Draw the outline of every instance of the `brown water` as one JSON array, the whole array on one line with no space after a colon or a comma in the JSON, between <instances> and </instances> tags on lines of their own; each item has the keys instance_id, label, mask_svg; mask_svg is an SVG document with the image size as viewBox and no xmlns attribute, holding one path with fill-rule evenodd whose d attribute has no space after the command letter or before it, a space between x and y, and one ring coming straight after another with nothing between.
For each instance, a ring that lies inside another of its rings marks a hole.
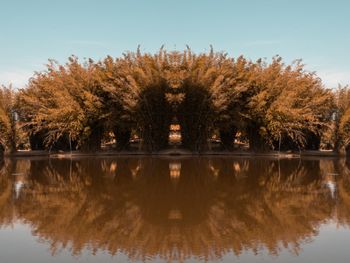
<instances>
[{"instance_id":1,"label":"brown water","mask_svg":"<svg viewBox=\"0 0 350 263\"><path fill-rule=\"evenodd\" d=\"M303 160L297 159L285 160L230 158L112 158L60 160L6 160L0 167L0 263L95 262L320 262L344 263L350 261L350 165L344 160Z\"/></svg>"}]
</instances>

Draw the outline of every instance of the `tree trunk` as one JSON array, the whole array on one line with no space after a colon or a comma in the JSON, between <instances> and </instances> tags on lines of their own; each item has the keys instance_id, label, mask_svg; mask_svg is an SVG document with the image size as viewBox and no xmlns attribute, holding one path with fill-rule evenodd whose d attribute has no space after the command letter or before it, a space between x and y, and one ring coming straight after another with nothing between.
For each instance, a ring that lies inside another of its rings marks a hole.
<instances>
[{"instance_id":1,"label":"tree trunk","mask_svg":"<svg viewBox=\"0 0 350 263\"><path fill-rule=\"evenodd\" d=\"M347 157L349 157L350 155L350 144L348 144L345 148L345 152Z\"/></svg>"},{"instance_id":2,"label":"tree trunk","mask_svg":"<svg viewBox=\"0 0 350 263\"><path fill-rule=\"evenodd\" d=\"M0 163L1 163L3 158L4 156L4 150L5 150L4 146L0 143ZM1 171L1 167L0 168ZM1 164L0 165L1 166Z\"/></svg>"},{"instance_id":3,"label":"tree trunk","mask_svg":"<svg viewBox=\"0 0 350 263\"><path fill-rule=\"evenodd\" d=\"M304 149L307 150L318 150L320 149L321 137L317 134L314 133L310 131L307 131L305 132L306 136L306 143Z\"/></svg>"},{"instance_id":4,"label":"tree trunk","mask_svg":"<svg viewBox=\"0 0 350 263\"><path fill-rule=\"evenodd\" d=\"M30 134L29 139L30 146L31 150L45 150L44 139L43 140L44 136L45 133L43 131L39 132Z\"/></svg>"},{"instance_id":5,"label":"tree trunk","mask_svg":"<svg viewBox=\"0 0 350 263\"><path fill-rule=\"evenodd\" d=\"M101 144L103 133L103 128L101 127L91 127L92 130L89 137L86 139L81 148L82 151L91 152L95 152L101 150Z\"/></svg>"},{"instance_id":6,"label":"tree trunk","mask_svg":"<svg viewBox=\"0 0 350 263\"><path fill-rule=\"evenodd\" d=\"M289 150L294 151L298 151L300 148L298 144L291 138L284 135L281 135L281 141L277 140L273 141L273 146L274 150L289 151Z\"/></svg>"},{"instance_id":7,"label":"tree trunk","mask_svg":"<svg viewBox=\"0 0 350 263\"><path fill-rule=\"evenodd\" d=\"M156 125L159 123L155 123L154 125L150 124L148 127L144 127L143 134L143 148L148 151L157 151L163 149L164 149L168 146L168 142L169 132L170 121L165 125Z\"/></svg>"},{"instance_id":8,"label":"tree trunk","mask_svg":"<svg viewBox=\"0 0 350 263\"><path fill-rule=\"evenodd\" d=\"M16 141L12 138L9 145L9 152L12 153L16 152L17 148L16 145Z\"/></svg>"},{"instance_id":9,"label":"tree trunk","mask_svg":"<svg viewBox=\"0 0 350 263\"><path fill-rule=\"evenodd\" d=\"M199 152L208 149L208 138L210 133L210 129L212 124L212 106L209 91L204 87L196 84L190 83L185 83L183 88L186 95L184 99L179 106L178 109L177 115L181 128L182 146L192 151Z\"/></svg>"},{"instance_id":10,"label":"tree trunk","mask_svg":"<svg viewBox=\"0 0 350 263\"><path fill-rule=\"evenodd\" d=\"M208 145L208 133L207 135L208 130L206 126L199 123L196 119L192 121L192 117L188 118L190 119L180 117L179 119L181 127L182 146L192 151L199 152L207 149Z\"/></svg>"},{"instance_id":11,"label":"tree trunk","mask_svg":"<svg viewBox=\"0 0 350 263\"><path fill-rule=\"evenodd\" d=\"M114 135L116 138L117 149L120 150L125 150L129 148L131 135L131 129L127 128L125 128L115 127L113 130Z\"/></svg>"},{"instance_id":12,"label":"tree trunk","mask_svg":"<svg viewBox=\"0 0 350 263\"><path fill-rule=\"evenodd\" d=\"M220 132L220 138L222 147L227 150L232 150L234 147L234 141L237 131L238 130L234 127L230 127L226 129L220 129L219 134Z\"/></svg>"},{"instance_id":13,"label":"tree trunk","mask_svg":"<svg viewBox=\"0 0 350 263\"><path fill-rule=\"evenodd\" d=\"M252 151L257 152L262 152L267 151L271 149L264 139L261 135L259 131L259 127L257 126L253 126L249 128L248 128L247 132L248 132L249 145L249 149Z\"/></svg>"},{"instance_id":14,"label":"tree trunk","mask_svg":"<svg viewBox=\"0 0 350 263\"><path fill-rule=\"evenodd\" d=\"M70 140L69 136L68 134L64 134L53 144L51 150L64 151L76 150L77 145L77 141L73 140Z\"/></svg>"},{"instance_id":15,"label":"tree trunk","mask_svg":"<svg viewBox=\"0 0 350 263\"><path fill-rule=\"evenodd\" d=\"M342 142L339 129L339 121L338 118L335 122L334 133L334 146L333 151L337 153L341 153L341 146Z\"/></svg>"},{"instance_id":16,"label":"tree trunk","mask_svg":"<svg viewBox=\"0 0 350 263\"><path fill-rule=\"evenodd\" d=\"M142 120L140 121L142 133L143 147L144 150L152 152L153 151L157 151L166 148L168 145L169 131L169 127L171 122L172 116L172 109L170 105L165 96L165 92L167 87L165 83L154 86L150 86L144 90L141 96L142 100L140 104L142 115Z\"/></svg>"},{"instance_id":17,"label":"tree trunk","mask_svg":"<svg viewBox=\"0 0 350 263\"><path fill-rule=\"evenodd\" d=\"M9 146L9 152L12 153L16 152L17 148L16 138L17 138L16 122L15 121L12 117L11 120L11 134L9 139L9 143L8 148Z\"/></svg>"}]
</instances>

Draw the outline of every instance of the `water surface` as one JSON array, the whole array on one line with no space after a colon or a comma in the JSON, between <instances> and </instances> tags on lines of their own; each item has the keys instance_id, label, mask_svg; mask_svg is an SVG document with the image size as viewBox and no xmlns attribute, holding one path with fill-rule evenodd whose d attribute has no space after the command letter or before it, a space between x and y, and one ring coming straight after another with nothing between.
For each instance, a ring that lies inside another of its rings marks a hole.
<instances>
[{"instance_id":1,"label":"water surface","mask_svg":"<svg viewBox=\"0 0 350 263\"><path fill-rule=\"evenodd\" d=\"M7 160L0 167L0 263L78 262L329 262L350 262L350 166L345 159L323 160L292 159L288 160L264 159L195 157L191 158L107 158Z\"/></svg>"}]
</instances>

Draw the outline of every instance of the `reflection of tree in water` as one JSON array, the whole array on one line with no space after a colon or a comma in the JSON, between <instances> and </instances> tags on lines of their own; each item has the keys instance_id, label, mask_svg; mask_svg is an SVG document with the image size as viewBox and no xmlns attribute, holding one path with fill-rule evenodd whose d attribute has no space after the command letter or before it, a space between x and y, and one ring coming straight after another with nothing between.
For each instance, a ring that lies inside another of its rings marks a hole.
<instances>
[{"instance_id":1,"label":"reflection of tree in water","mask_svg":"<svg viewBox=\"0 0 350 263\"><path fill-rule=\"evenodd\" d=\"M233 241L231 234L226 246L233 243L233 249L237 255L244 249L250 248L256 251L262 246L267 247L271 254L278 254L279 244L284 247L288 247L297 254L301 243L316 234L317 226L331 215L332 203L325 189L320 188L322 182L317 170L318 162L305 162L301 164L297 161L286 160L268 162L261 160L250 160L249 167L245 173L246 177L232 184L222 183L221 187L229 187L235 191L223 190L227 195L222 198L222 207L216 206L212 216L216 218L216 224L218 231L231 233L235 233ZM217 214L222 215L219 221Z\"/></svg>"},{"instance_id":2,"label":"reflection of tree in water","mask_svg":"<svg viewBox=\"0 0 350 263\"><path fill-rule=\"evenodd\" d=\"M334 175L336 181L337 189L336 188L337 194L336 196L337 198L336 214L338 221L338 223L344 226L350 226L350 164L349 160L341 159L335 164Z\"/></svg>"},{"instance_id":3,"label":"reflection of tree in water","mask_svg":"<svg viewBox=\"0 0 350 263\"><path fill-rule=\"evenodd\" d=\"M26 176L26 172L29 168L30 162L21 160L15 162L8 159L1 161L0 159L0 227L10 225L13 223L15 210L14 203L14 199L19 192L21 187L23 186L24 177Z\"/></svg>"},{"instance_id":4,"label":"reflection of tree in water","mask_svg":"<svg viewBox=\"0 0 350 263\"><path fill-rule=\"evenodd\" d=\"M4 225L7 225L11 223L12 219L12 203L11 203L13 184L12 186L12 181L8 179L8 175L9 167L10 164L7 160L6 164L3 160L0 159L0 227Z\"/></svg>"},{"instance_id":5,"label":"reflection of tree in water","mask_svg":"<svg viewBox=\"0 0 350 263\"><path fill-rule=\"evenodd\" d=\"M342 174L337 180L340 186L334 199L325 185L325 170L335 171L336 167L346 165L327 161L273 160L256 159L204 158L185 159L119 158L117 159L100 159L33 161L28 166L28 175L20 193L16 198L7 198L3 205L0 200L0 207L11 207L11 201L18 218L30 223L34 234L43 240L50 242L53 254L60 248L70 248L73 254L78 254L85 246L95 252L100 249L108 250L112 254L122 251L132 259L145 259L150 256L158 256L170 260L174 259L183 260L191 256L200 256L207 259L217 259L232 250L237 256L247 249L257 252L260 248L265 247L274 255L284 246L295 253L299 252L302 243L317 235L317 230L321 223L332 218L335 208L339 205L343 206L342 211L350 211L350 203L345 202L350 199L349 183L350 174ZM4 190L3 185L14 184L5 176L1 176L1 198L5 192L14 194L12 190ZM349 223L350 213L338 213L345 225ZM1 220L6 217L1 213Z\"/></svg>"}]
</instances>

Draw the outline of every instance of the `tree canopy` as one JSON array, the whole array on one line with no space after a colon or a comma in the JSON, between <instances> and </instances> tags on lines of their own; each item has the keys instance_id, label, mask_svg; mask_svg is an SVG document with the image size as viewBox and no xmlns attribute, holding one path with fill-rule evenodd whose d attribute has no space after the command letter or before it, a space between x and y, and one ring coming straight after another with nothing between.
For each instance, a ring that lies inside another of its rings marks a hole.
<instances>
[{"instance_id":1,"label":"tree canopy","mask_svg":"<svg viewBox=\"0 0 350 263\"><path fill-rule=\"evenodd\" d=\"M16 143L17 139L15 117L15 94L14 90L10 87L2 86L0 89L0 157L2 154L2 152L5 148L12 152L16 150Z\"/></svg>"},{"instance_id":2,"label":"tree canopy","mask_svg":"<svg viewBox=\"0 0 350 263\"><path fill-rule=\"evenodd\" d=\"M333 137L334 148L345 147L349 144L350 100L347 87L340 88L336 91L326 88L316 74L306 70L301 60L297 60L289 65L285 64L281 57L277 56L270 61L261 59L252 61L244 57L232 58L222 52L211 51L207 53L196 54L189 48L183 51L168 51L162 48L156 53L129 52L118 58L107 57L97 62L90 59L80 62L77 57L71 56L66 64L62 65L50 59L45 71L35 73L25 88L16 91L3 87L0 94L0 129L1 139L5 145L14 145L14 127L11 123L14 111L19 114L20 127L27 133L32 148L99 150L102 140L111 134L116 138L118 149L128 149L132 133L141 139L143 149L150 151L157 151L168 147L169 128L171 124L179 124L181 128L182 147L195 151L202 151L209 148L208 140L215 134L219 135L223 148L232 150L234 141L238 133L249 142L250 149L256 151L275 149L286 150L319 149L322 138L326 132L336 129L339 136Z\"/></svg>"}]
</instances>

